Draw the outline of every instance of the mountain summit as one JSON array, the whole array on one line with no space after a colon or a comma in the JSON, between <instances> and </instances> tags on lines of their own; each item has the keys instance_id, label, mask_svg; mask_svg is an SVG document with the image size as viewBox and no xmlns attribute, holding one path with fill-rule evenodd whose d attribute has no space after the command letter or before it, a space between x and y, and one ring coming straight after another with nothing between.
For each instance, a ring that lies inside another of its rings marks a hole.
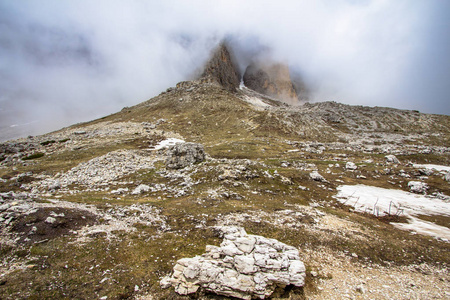
<instances>
[{"instance_id":1,"label":"mountain summit","mask_svg":"<svg viewBox=\"0 0 450 300\"><path fill-rule=\"evenodd\" d=\"M259 93L281 101L291 105L298 105L299 101L307 99L307 88L303 81L299 77L292 78L287 64L275 62L263 62L260 60L255 60L246 67L245 72L242 77L233 52L230 47L226 42L221 42L213 51L200 76L199 79L215 82L227 90L233 92L238 88L242 79L246 87L251 89Z\"/></svg>"},{"instance_id":2,"label":"mountain summit","mask_svg":"<svg viewBox=\"0 0 450 300\"><path fill-rule=\"evenodd\" d=\"M230 91L234 91L237 87L238 89L241 80L241 76L238 68L234 58L227 46L225 42L222 42L212 53L211 57L207 63L200 77L209 79L218 83L226 89Z\"/></svg>"}]
</instances>

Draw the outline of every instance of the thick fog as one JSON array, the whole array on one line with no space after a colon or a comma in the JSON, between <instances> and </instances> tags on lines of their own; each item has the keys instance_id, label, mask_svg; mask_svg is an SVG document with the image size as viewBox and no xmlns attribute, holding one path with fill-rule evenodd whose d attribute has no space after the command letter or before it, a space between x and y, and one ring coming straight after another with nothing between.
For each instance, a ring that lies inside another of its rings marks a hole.
<instances>
[{"instance_id":1,"label":"thick fog","mask_svg":"<svg viewBox=\"0 0 450 300\"><path fill-rule=\"evenodd\" d=\"M288 63L293 71L301 73L313 92L312 101L336 101L344 103L374 106L387 106L430 113L450 114L450 17L450 0L362 0L222 1L115 1L111 0L97 1L80 0L74 1L49 0L21 1L0 0L0 140L25 135L38 134L78 122L89 120L106 115L148 99L180 81L189 79L193 72L204 64L210 51L220 40L227 38L235 48L242 68L251 57L263 52L270 55L273 59Z\"/></svg>"}]
</instances>

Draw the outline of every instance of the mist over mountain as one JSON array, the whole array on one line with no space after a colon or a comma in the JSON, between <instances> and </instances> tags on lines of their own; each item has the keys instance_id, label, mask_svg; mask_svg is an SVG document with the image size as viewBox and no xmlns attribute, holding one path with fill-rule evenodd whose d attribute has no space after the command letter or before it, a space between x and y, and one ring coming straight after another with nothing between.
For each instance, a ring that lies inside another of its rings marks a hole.
<instances>
[{"instance_id":1,"label":"mist over mountain","mask_svg":"<svg viewBox=\"0 0 450 300\"><path fill-rule=\"evenodd\" d=\"M447 32L450 3L443 1L325 1L312 2L304 1L286 1L281 4L262 1L192 2L171 1L162 3L105 1L88 2L30 1L0 1L0 127L2 139L41 133L77 122L89 120L111 113L149 98L182 80L189 79L193 71L202 67L220 41L227 38L237 53L236 60L242 74L252 57L263 54L287 63L292 71L301 74L305 83L313 92L309 98L313 101L333 100L344 103L414 109L424 112L446 114L450 113L448 80L450 69L450 39Z\"/></svg>"}]
</instances>

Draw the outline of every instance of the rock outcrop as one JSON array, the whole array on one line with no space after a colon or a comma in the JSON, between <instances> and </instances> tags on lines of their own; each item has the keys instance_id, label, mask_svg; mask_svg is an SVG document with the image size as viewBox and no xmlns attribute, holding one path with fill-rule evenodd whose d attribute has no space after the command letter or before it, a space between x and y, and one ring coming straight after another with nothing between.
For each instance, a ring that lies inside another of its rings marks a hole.
<instances>
[{"instance_id":1,"label":"rock outcrop","mask_svg":"<svg viewBox=\"0 0 450 300\"><path fill-rule=\"evenodd\" d=\"M221 295L245 299L259 298L263 299L270 296L277 287L284 288L291 285L299 287L304 286L305 274L305 266L299 259L299 252L295 247L289 246L276 240L254 235L248 235L243 228L228 226L216 227L225 235L220 247L208 245L205 254L191 258L185 258L178 260L171 277L166 277L161 280L161 285L164 289L174 285L176 293L183 295L195 293L200 288Z\"/></svg>"},{"instance_id":2,"label":"rock outcrop","mask_svg":"<svg viewBox=\"0 0 450 300\"><path fill-rule=\"evenodd\" d=\"M233 57L225 42L223 42L214 50L210 59L206 65L200 77L208 79L214 81L218 83L226 89L233 92L239 87L241 79L241 75Z\"/></svg>"},{"instance_id":3,"label":"rock outcrop","mask_svg":"<svg viewBox=\"0 0 450 300\"><path fill-rule=\"evenodd\" d=\"M294 86L291 80L289 69L287 65L278 63L256 63L254 62L247 67L243 77L243 81L245 86L262 94L270 96L292 105L292 104L299 104L298 96L294 88Z\"/></svg>"},{"instance_id":4,"label":"rock outcrop","mask_svg":"<svg viewBox=\"0 0 450 300\"><path fill-rule=\"evenodd\" d=\"M167 158L165 163L167 168L172 169L180 169L195 163L202 162L205 158L205 154L203 145L194 143L177 143L171 146L167 150Z\"/></svg>"},{"instance_id":5,"label":"rock outcrop","mask_svg":"<svg viewBox=\"0 0 450 300\"><path fill-rule=\"evenodd\" d=\"M394 164L400 164L400 162L396 156L392 155L387 155L385 156L386 162Z\"/></svg>"},{"instance_id":6,"label":"rock outcrop","mask_svg":"<svg viewBox=\"0 0 450 300\"><path fill-rule=\"evenodd\" d=\"M429 187L426 183L418 181L410 181L409 183L408 181L408 186L411 192L421 194L425 194Z\"/></svg>"}]
</instances>

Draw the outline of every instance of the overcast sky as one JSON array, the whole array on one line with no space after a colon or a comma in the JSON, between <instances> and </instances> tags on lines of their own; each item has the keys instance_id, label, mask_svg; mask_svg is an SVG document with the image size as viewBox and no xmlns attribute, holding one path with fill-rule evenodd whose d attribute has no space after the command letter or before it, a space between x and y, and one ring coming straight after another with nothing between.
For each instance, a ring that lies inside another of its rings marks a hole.
<instances>
[{"instance_id":1,"label":"overcast sky","mask_svg":"<svg viewBox=\"0 0 450 300\"><path fill-rule=\"evenodd\" d=\"M450 114L450 0L316 0L268 1L198 0L194 1L108 0L42 0L28 1L0 0L0 134L0 140L11 137L4 133L9 130L25 135L41 133L77 122L89 120L106 115L148 99L180 81L188 79L192 72L203 65L211 49L224 37L231 39L245 57L258 52L261 48L268 49L275 59L286 62L295 70L302 73L306 82L314 89L313 101L337 101L342 103L414 109L429 113Z\"/></svg>"}]
</instances>

